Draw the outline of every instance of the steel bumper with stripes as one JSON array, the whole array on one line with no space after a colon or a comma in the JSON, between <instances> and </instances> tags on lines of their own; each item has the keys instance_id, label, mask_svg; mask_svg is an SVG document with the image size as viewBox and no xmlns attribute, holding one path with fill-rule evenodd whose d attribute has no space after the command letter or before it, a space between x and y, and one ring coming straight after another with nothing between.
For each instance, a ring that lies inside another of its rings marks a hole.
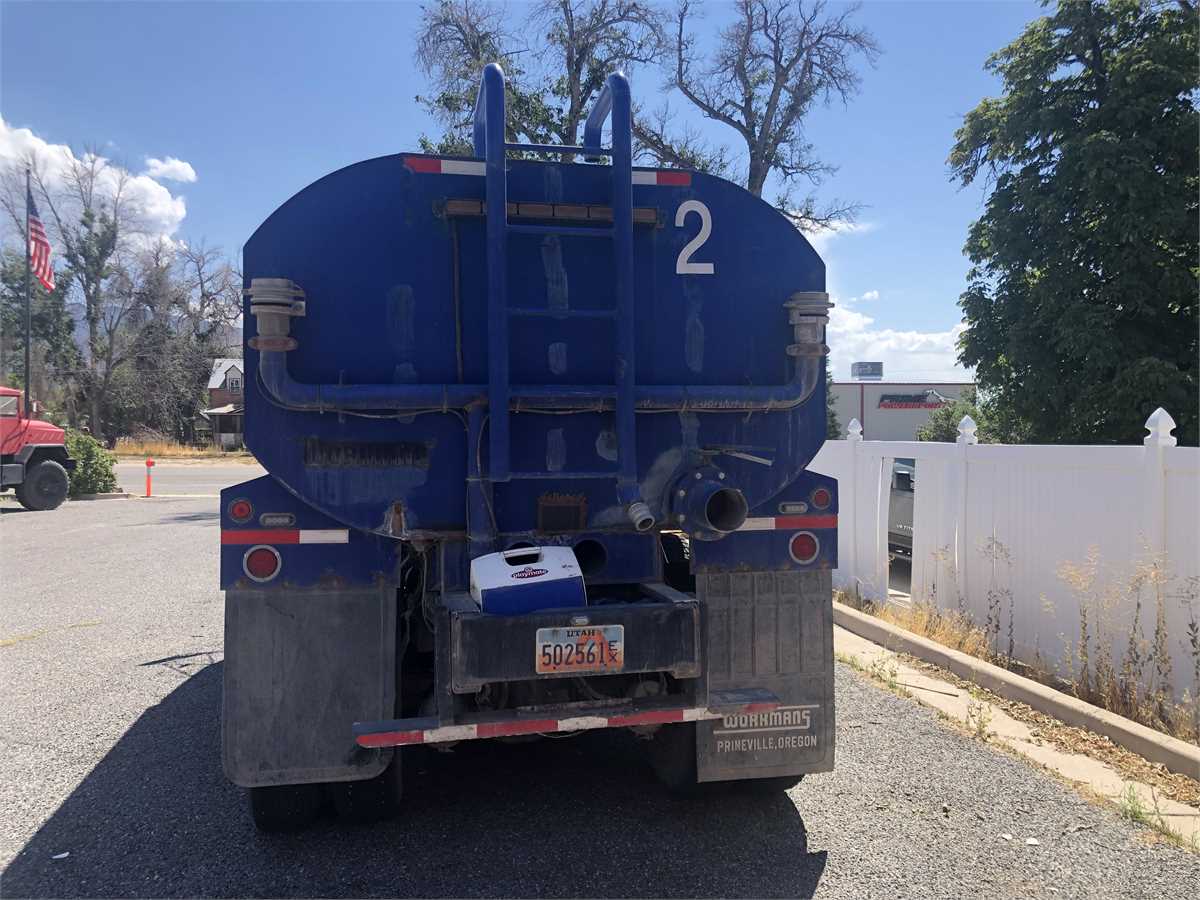
<instances>
[{"instance_id":1,"label":"steel bumper with stripes","mask_svg":"<svg viewBox=\"0 0 1200 900\"><path fill-rule=\"evenodd\" d=\"M571 715L552 717L545 712L479 715L466 722L439 726L436 717L354 723L353 730L355 742L362 748L383 748L419 744L429 744L512 736L583 731L596 729L644 726L723 719L734 715L771 712L779 707L780 699L770 691L752 688L711 692L708 705L704 707L674 706L631 702L627 707L590 710L571 709Z\"/></svg>"}]
</instances>

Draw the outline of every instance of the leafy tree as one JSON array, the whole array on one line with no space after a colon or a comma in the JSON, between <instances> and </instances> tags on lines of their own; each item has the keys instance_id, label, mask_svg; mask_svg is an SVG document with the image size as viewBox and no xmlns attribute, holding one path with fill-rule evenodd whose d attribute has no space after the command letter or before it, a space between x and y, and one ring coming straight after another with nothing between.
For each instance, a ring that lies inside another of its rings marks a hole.
<instances>
[{"instance_id":1,"label":"leafy tree","mask_svg":"<svg viewBox=\"0 0 1200 900\"><path fill-rule=\"evenodd\" d=\"M76 461L76 468L71 472L69 496L76 497L82 494L109 493L117 490L117 480L114 468L115 456L105 450L103 446L90 435L73 429L67 429L65 441L69 455Z\"/></svg>"},{"instance_id":2,"label":"leafy tree","mask_svg":"<svg viewBox=\"0 0 1200 900\"><path fill-rule=\"evenodd\" d=\"M1029 24L1021 36L988 59L987 67L1003 79L1003 96L985 99L965 117L949 159L955 177L964 187L984 177L991 188L983 216L971 226L965 249L972 263L961 305L968 325L959 342L959 361L972 367L999 414L1034 442L1138 442L1143 421L1160 405L1176 417L1180 441L1195 445L1198 437L1197 194L1199 187L1196 97L1199 81L1196 8L1190 3L1063 0L1052 13Z\"/></svg>"},{"instance_id":3,"label":"leafy tree","mask_svg":"<svg viewBox=\"0 0 1200 900\"><path fill-rule=\"evenodd\" d=\"M917 440L922 441L954 443L958 437L958 426L964 416L970 416L978 426L977 437L980 443L990 443L1004 441L1003 429L994 421L987 403L981 402L975 387L968 387L956 398L933 412L928 421L917 430Z\"/></svg>"},{"instance_id":4,"label":"leafy tree","mask_svg":"<svg viewBox=\"0 0 1200 900\"><path fill-rule=\"evenodd\" d=\"M804 181L816 187L836 169L820 160L805 135L804 120L816 105L849 100L857 91L861 82L854 63L860 58L872 64L880 52L873 35L853 22L857 4L830 13L824 0L734 0L734 21L720 32L712 53L701 55L694 28L695 0L679 0L674 16L668 84L705 117L733 129L745 144L745 170L741 181L750 193L761 197L769 177L774 173L783 186L775 204L801 226L821 228L854 216L857 206L838 202L821 208L812 192L798 199L795 191ZM721 170L730 168L730 151L705 145L693 131L673 136L669 113L661 112L656 120L635 121L635 131L646 152L661 163Z\"/></svg>"},{"instance_id":5,"label":"leafy tree","mask_svg":"<svg viewBox=\"0 0 1200 900\"><path fill-rule=\"evenodd\" d=\"M36 367L40 362L43 372L34 371L34 383L37 387L39 373L43 382L50 376L68 377L79 364L80 358L73 334L74 321L67 309L65 299L71 287L71 277L68 271L55 272L55 291L47 292L36 278L31 279L31 331L34 345L32 355ZM23 367L25 324L25 261L23 253L6 249L0 261L0 380L12 383L23 378Z\"/></svg>"},{"instance_id":6,"label":"leafy tree","mask_svg":"<svg viewBox=\"0 0 1200 900\"><path fill-rule=\"evenodd\" d=\"M833 388L833 380L832 375L828 368L828 360L826 366L826 423L827 427L826 438L830 440L836 440L845 437L842 426L836 413L836 400Z\"/></svg>"},{"instance_id":7,"label":"leafy tree","mask_svg":"<svg viewBox=\"0 0 1200 900\"><path fill-rule=\"evenodd\" d=\"M506 73L507 139L538 143L578 144L580 126L610 72L654 59L660 43L660 15L652 5L635 0L542 0L531 7L519 37L508 30L505 8L487 0L443 0L424 8L416 49L416 58L434 91L416 98L447 129L438 141L422 136L421 145L425 152L472 155L471 127L480 71L490 62L500 62ZM531 47L524 35L537 35L536 43Z\"/></svg>"}]
</instances>

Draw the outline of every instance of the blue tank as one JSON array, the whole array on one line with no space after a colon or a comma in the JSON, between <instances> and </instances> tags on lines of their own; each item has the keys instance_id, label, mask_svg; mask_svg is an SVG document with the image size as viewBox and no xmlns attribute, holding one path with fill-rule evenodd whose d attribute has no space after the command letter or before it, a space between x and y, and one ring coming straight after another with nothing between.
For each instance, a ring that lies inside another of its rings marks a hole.
<instances>
[{"instance_id":1,"label":"blue tank","mask_svg":"<svg viewBox=\"0 0 1200 900\"><path fill-rule=\"evenodd\" d=\"M491 157L485 122L472 160L401 154L361 162L328 175L291 198L265 221L245 246L247 366L246 443L266 468L297 497L349 526L411 541L469 533L478 541L539 532L679 528L701 539L730 532L743 504L752 509L795 479L824 440L824 265L799 231L773 207L727 181L697 172L632 168L627 148L588 164ZM724 519L711 523L700 514L716 486L677 498L679 479L714 467L722 473ZM597 149L602 111L588 123Z\"/></svg>"},{"instance_id":2,"label":"blue tank","mask_svg":"<svg viewBox=\"0 0 1200 900\"><path fill-rule=\"evenodd\" d=\"M298 786L356 784L341 801L382 796L403 745L634 726L652 737L654 767L666 782L792 779L833 766L831 571L837 560L836 482L805 470L825 436L825 268L810 244L782 213L728 181L698 172L632 166L630 89L623 75L610 76L577 147L510 144L506 139L503 72L493 64L482 75L470 158L403 153L350 165L311 184L272 213L245 245L245 440L269 474L222 491L221 584L226 593L224 743L226 773L250 791L256 821L265 828L316 801Z\"/></svg>"}]
</instances>

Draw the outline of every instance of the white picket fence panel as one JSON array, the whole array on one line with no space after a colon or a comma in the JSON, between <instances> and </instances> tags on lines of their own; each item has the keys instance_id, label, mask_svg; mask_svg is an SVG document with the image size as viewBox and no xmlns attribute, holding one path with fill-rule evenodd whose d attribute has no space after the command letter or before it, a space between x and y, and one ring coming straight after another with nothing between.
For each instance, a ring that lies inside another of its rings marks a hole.
<instances>
[{"instance_id":1,"label":"white picket fence panel","mask_svg":"<svg viewBox=\"0 0 1200 900\"><path fill-rule=\"evenodd\" d=\"M1166 566L1166 615L1175 695L1196 691L1187 628L1192 616L1200 617L1200 449L1176 446L1171 417L1160 408L1145 424L1149 432L1142 446L978 445L973 420L963 418L956 443L864 441L857 420L851 422L846 440L827 441L809 468L839 479L838 565L834 584L880 602L888 596L888 517L892 468L895 458L916 459L911 597L947 609L962 608L981 626L987 619L990 601L1000 602L1000 651L1008 650L1010 621L1014 656L1068 674L1080 633L1080 594L1062 577L1063 564L1084 565L1091 555L1097 560L1096 594L1103 594L1104 631L1118 660L1131 632L1135 604L1127 587L1136 570L1159 558ZM1157 605L1147 589L1139 626L1147 641L1153 635ZM1098 624L1089 626L1094 640Z\"/></svg>"}]
</instances>

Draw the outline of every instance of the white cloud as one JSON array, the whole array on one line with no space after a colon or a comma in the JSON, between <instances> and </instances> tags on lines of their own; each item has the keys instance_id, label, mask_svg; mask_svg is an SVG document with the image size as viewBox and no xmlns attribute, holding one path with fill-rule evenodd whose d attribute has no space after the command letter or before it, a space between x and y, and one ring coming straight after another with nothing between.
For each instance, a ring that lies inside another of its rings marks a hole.
<instances>
[{"instance_id":1,"label":"white cloud","mask_svg":"<svg viewBox=\"0 0 1200 900\"><path fill-rule=\"evenodd\" d=\"M863 301L869 301L878 300L880 296L879 290L870 290L863 293L860 299Z\"/></svg>"},{"instance_id":2,"label":"white cloud","mask_svg":"<svg viewBox=\"0 0 1200 900\"><path fill-rule=\"evenodd\" d=\"M802 230L804 236L820 256L825 260L830 244L836 239L843 236L861 235L873 231L876 227L874 223L862 222L837 221L828 227L821 229L808 231Z\"/></svg>"},{"instance_id":3,"label":"white cloud","mask_svg":"<svg viewBox=\"0 0 1200 900\"><path fill-rule=\"evenodd\" d=\"M874 318L854 309L858 299L853 297L843 301L835 298L827 331L827 343L830 348L830 367L836 381L849 379L851 363L858 361L883 361L884 380L939 381L962 381L971 379L971 373L957 364L956 341L966 326L960 323L945 331L936 332L904 331L876 328Z\"/></svg>"},{"instance_id":4,"label":"white cloud","mask_svg":"<svg viewBox=\"0 0 1200 900\"><path fill-rule=\"evenodd\" d=\"M169 156L164 159L146 157L146 170L144 174L155 180L168 180L189 183L197 182L197 175L191 163Z\"/></svg>"},{"instance_id":5,"label":"white cloud","mask_svg":"<svg viewBox=\"0 0 1200 900\"><path fill-rule=\"evenodd\" d=\"M0 118L0 169L12 170L32 158L52 194L61 192L67 185L72 167L78 163L96 161L102 164L98 187L105 192L111 192L122 181L122 201L130 216L128 237L132 243L143 245L164 239L172 240L186 215L186 205L182 197L173 196L170 190L149 173L135 174L113 161L87 151L78 156L67 145L49 143L26 128L17 128ZM168 157L164 164L178 164L195 176L191 165ZM49 218L47 210L42 210L44 220Z\"/></svg>"}]
</instances>

